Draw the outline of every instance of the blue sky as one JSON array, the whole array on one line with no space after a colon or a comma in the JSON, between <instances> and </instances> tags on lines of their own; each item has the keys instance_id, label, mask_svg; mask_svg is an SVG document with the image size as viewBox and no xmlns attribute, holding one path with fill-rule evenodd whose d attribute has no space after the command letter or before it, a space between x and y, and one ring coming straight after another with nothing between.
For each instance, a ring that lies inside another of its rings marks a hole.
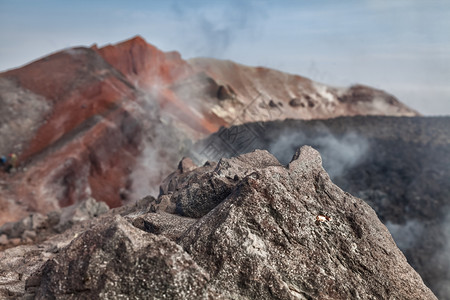
<instances>
[{"instance_id":1,"label":"blue sky","mask_svg":"<svg viewBox=\"0 0 450 300\"><path fill-rule=\"evenodd\" d=\"M265 66L300 75L335 86L345 86L356 83L366 84L388 91L410 106L427 115L450 115L450 0L399 0L383 1L379 0L317 1L306 0L286 1L242 1L186 1L128 1L0 0L0 70L17 67L55 51L72 46L115 43L139 34L152 44L165 51L178 50L184 58L206 56L232 60L249 65Z\"/></svg>"}]
</instances>

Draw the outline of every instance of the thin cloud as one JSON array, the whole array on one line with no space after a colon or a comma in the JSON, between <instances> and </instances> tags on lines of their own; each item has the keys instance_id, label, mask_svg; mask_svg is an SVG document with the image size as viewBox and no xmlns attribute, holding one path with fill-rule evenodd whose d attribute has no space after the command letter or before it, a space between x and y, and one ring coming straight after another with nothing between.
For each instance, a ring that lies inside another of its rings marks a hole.
<instances>
[{"instance_id":1,"label":"thin cloud","mask_svg":"<svg viewBox=\"0 0 450 300\"><path fill-rule=\"evenodd\" d=\"M446 1L425 2L416 0L382 1L326 1L322 2L302 1L202 1L161 1L129 2L111 1L106 5L93 2L75 2L69 6L59 1L48 0L43 3L25 0L21 1L0 1L0 70L16 67L54 51L72 46L113 43L124 40L137 34L164 51L177 50L186 58L206 56L232 60L249 65L266 66L301 75L333 85L341 86L356 83L371 85L391 92L407 104L416 103L403 95L395 94L401 89L394 86L406 83L417 86L449 83L450 77L450 39L448 35L450 31L450 3ZM442 90L433 94L433 101L440 101L439 110L425 110L431 114L450 114L449 95ZM416 92L415 99L426 99L431 97L428 90Z\"/></svg>"}]
</instances>

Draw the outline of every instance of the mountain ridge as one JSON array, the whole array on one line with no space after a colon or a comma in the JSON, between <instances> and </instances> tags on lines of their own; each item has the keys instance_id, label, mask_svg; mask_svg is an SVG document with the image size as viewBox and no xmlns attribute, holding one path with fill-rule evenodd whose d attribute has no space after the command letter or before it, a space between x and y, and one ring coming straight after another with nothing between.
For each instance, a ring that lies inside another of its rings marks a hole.
<instances>
[{"instance_id":1,"label":"mountain ridge","mask_svg":"<svg viewBox=\"0 0 450 300\"><path fill-rule=\"evenodd\" d=\"M126 201L156 190L159 183L192 142L218 130L221 126L294 117L299 118L326 118L342 114L346 110L352 114L359 113L366 114L371 107L361 105L361 101L341 101L321 84L322 94L314 90L312 80L264 68L254 68L223 61L201 59L186 61L176 52L163 52L139 36L114 45L70 48L52 54L19 68L0 73L0 98L9 105L0 107L0 115L4 116L0 134L6 138L0 140L0 153L4 155L14 152L18 155L18 172L12 175L1 174L1 178L9 188L0 191L4 207L9 206L24 210L18 218L23 217L28 210L43 212L80 201L91 196L114 207ZM357 98L368 104L371 98L388 104L380 109L376 108L375 113L416 115L417 113L393 102L391 96L364 87ZM14 220L5 207L0 223ZM140 182L142 172L151 174L151 183ZM34 111L29 111L21 97L26 94L27 103L35 103ZM109 183L107 197L102 188ZM11 115L10 108L15 107L18 111ZM148 167L136 167L144 162ZM331 102L324 98L334 96ZM297 88L289 94L287 89ZM241 78L242 82L236 82L235 78Z\"/></svg>"}]
</instances>

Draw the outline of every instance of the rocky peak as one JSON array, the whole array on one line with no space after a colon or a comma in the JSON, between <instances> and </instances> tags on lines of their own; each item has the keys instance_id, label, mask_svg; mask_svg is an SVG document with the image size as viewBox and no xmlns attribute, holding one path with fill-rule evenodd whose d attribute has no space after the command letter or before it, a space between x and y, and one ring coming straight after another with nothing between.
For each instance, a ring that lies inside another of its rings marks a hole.
<instances>
[{"instance_id":1,"label":"rocky peak","mask_svg":"<svg viewBox=\"0 0 450 300\"><path fill-rule=\"evenodd\" d=\"M135 37L114 45L108 45L99 49L95 44L92 49L99 53L106 61L123 74L132 82L145 89L156 89L162 86L170 84L187 76L192 73L191 69L187 63L182 59L180 54L176 51L170 52L164 52L152 45L147 43L141 36Z\"/></svg>"},{"instance_id":2,"label":"rocky peak","mask_svg":"<svg viewBox=\"0 0 450 300\"><path fill-rule=\"evenodd\" d=\"M324 166L333 181L342 189L363 199L376 211L377 215L390 231L398 247L402 250L411 266L421 275L426 285L431 288L439 299L450 299L450 234L448 230L450 222L448 199L450 192L450 156L446 155L450 152L450 117L365 117L350 117L311 121L291 120L247 124L222 130L199 144L199 151L207 147L224 150L221 155L228 157L248 152L255 148L268 150L282 163L288 165L294 152L303 145L313 145L321 154ZM210 160L217 152L210 151L207 156ZM243 143L248 136L252 137L252 143ZM232 140L223 137L238 136ZM248 133L256 133L253 137Z\"/></svg>"},{"instance_id":3,"label":"rocky peak","mask_svg":"<svg viewBox=\"0 0 450 300\"><path fill-rule=\"evenodd\" d=\"M327 173L323 170L319 153L306 145L297 151L288 167L282 166L267 151L258 151L222 161L216 165L210 164L181 173L178 169L172 176L173 188L157 199L145 198L138 204L111 211L99 217L88 220L89 224L84 233L78 228L55 237L36 247L9 249L1 254L0 266L5 270L0 276L0 295L26 296L38 299L67 297L71 299L132 297L204 299L436 299L396 246L385 226L378 219L375 213L365 202L344 192L331 182ZM162 201L167 195L174 204L174 210L163 209ZM14 259L17 254L28 257L26 261ZM51 248L52 241L58 244Z\"/></svg>"},{"instance_id":4,"label":"rocky peak","mask_svg":"<svg viewBox=\"0 0 450 300\"><path fill-rule=\"evenodd\" d=\"M213 274L211 281L232 298L252 299L257 296L266 299L297 299L322 298L327 299L374 298L434 299L434 295L424 286L420 277L407 263L403 255L397 248L385 226L381 224L375 213L366 203L344 192L332 183L321 165L321 157L317 151L309 147L303 147L296 152L287 168L283 167L267 151L258 151L230 159L223 159L213 168L204 169L203 177L183 175L191 181L180 180L172 192L160 196L155 203L169 196L174 208L173 213L201 218L180 237L179 242L201 267Z\"/></svg>"}]
</instances>

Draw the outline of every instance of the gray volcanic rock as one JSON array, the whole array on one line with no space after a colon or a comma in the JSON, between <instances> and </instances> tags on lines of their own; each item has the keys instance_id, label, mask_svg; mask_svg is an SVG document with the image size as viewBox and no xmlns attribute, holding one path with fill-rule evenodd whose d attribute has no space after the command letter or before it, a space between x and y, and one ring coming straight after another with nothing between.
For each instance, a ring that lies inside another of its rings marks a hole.
<instances>
[{"instance_id":1,"label":"gray volcanic rock","mask_svg":"<svg viewBox=\"0 0 450 300\"><path fill-rule=\"evenodd\" d=\"M422 277L426 285L430 287L439 299L450 299L450 121L450 117L372 117L371 116L308 121L294 120L247 124L223 129L197 145L199 153L205 153L204 149L221 149L220 156L230 157L258 149L266 149L271 153L283 164L288 164L295 149L304 145L311 145L321 153L324 167L335 184L344 190L366 201L376 212L381 221L388 227L396 243L405 255L409 263ZM205 155L207 159L213 160L215 155ZM212 151L207 153L216 154Z\"/></svg>"},{"instance_id":2,"label":"gray volcanic rock","mask_svg":"<svg viewBox=\"0 0 450 300\"><path fill-rule=\"evenodd\" d=\"M224 158L219 161L217 165L208 163L198 171L194 172L186 173L181 169L177 172L169 176L170 180L168 183L162 183L168 186L161 189L160 199L168 197L172 205L167 205L167 200L163 202L167 212L174 212L184 216L197 218L201 217L207 213L218 204L228 197L239 181L257 168L264 168L270 166L280 166L280 163L272 155L265 151L259 151L257 149L255 153L245 154L235 158L229 159ZM154 209L158 210L160 205L156 204ZM185 160L181 160L180 167L184 164Z\"/></svg>"},{"instance_id":3,"label":"gray volcanic rock","mask_svg":"<svg viewBox=\"0 0 450 300\"><path fill-rule=\"evenodd\" d=\"M132 298L151 299L207 299L207 285L209 278L208 274L198 266L182 248L164 237L146 233L134 227L120 216L116 216L109 221L86 232L72 242L63 252L47 262L42 269L40 274L36 274L27 281L26 289L30 291L36 288L36 299L46 299L50 298L65 299L128 299Z\"/></svg>"},{"instance_id":4,"label":"gray volcanic rock","mask_svg":"<svg viewBox=\"0 0 450 300\"><path fill-rule=\"evenodd\" d=\"M105 203L95 203L93 199L70 206L57 211L51 212L44 217L43 222L35 223L42 225L35 228L35 235L33 240L28 237L24 240L24 235L19 238L13 238L5 233L4 235L6 242L5 246L10 248L0 252L0 299L16 299L25 297L25 283L33 273L40 269L44 263L51 259L61 251L84 232L93 228L99 224L109 223L111 218L117 215L124 215L131 216L144 214L148 212L149 202L154 201L154 197L146 197L134 203L107 211L109 212L104 212ZM28 217L16 223L11 223L1 229L12 228L21 228L25 224L33 224L30 220L36 219L34 213ZM35 294L35 289L31 288L28 294L33 298ZM29 285L35 281L41 277L34 276L30 280ZM25 245L20 245L12 248L14 242L19 244L28 243ZM66 230L61 234L60 229Z\"/></svg>"},{"instance_id":5,"label":"gray volcanic rock","mask_svg":"<svg viewBox=\"0 0 450 300\"><path fill-rule=\"evenodd\" d=\"M292 160L286 168L266 151L258 151L194 169L192 164L186 162L165 182L173 182L170 188L166 185L158 199L145 198L134 205L112 210L101 216L81 223L33 248L16 247L3 252L0 266L8 266L0 276L0 296L45 299L109 299L113 298L178 299L436 299L396 246L385 226L379 221L375 213L365 202L346 193L333 184L321 165L321 158L318 152L310 147L302 147L295 154ZM160 205L176 193L182 198L176 203L182 208L171 214L166 211L168 206ZM199 192L200 186L204 189L202 197L187 197ZM27 257L26 261L14 258L18 253L16 249L22 249L19 257ZM186 213L202 216L196 219L185 217ZM54 249L48 246L53 242L59 242ZM215 187L219 190L231 192L223 193L213 192ZM209 182L219 182L212 187ZM191 189L188 194L181 191Z\"/></svg>"},{"instance_id":6,"label":"gray volcanic rock","mask_svg":"<svg viewBox=\"0 0 450 300\"><path fill-rule=\"evenodd\" d=\"M6 223L0 227L0 236L4 236L0 243L0 250L23 244L35 243L46 240L50 236L64 231L83 221L89 220L105 213L109 210L108 206L103 202L98 202L92 198L74 204L57 211L49 212L46 216L39 213L33 213L19 221Z\"/></svg>"},{"instance_id":7,"label":"gray volcanic rock","mask_svg":"<svg viewBox=\"0 0 450 300\"><path fill-rule=\"evenodd\" d=\"M41 224L32 231L29 228L26 232L33 232L34 236L20 234L20 238L7 237L5 246L10 248L0 252L0 299L20 299L25 297L25 283L33 273L37 271L50 259L56 255L82 233L99 223L105 222L114 214L118 213L120 210L112 210L98 217L84 218L78 222L72 218L65 219L68 223L58 222L60 216L66 209L74 211L72 206L58 211L51 212L40 220L44 221L35 224ZM34 214L28 218L13 224L13 227L20 227L24 224L31 224L27 219L33 220ZM14 240L18 240L17 243L26 244L13 247ZM68 229L62 233L56 234L61 228ZM34 292L30 295L34 298ZM65 226L60 227L61 223ZM8 232L5 231L4 237Z\"/></svg>"},{"instance_id":8,"label":"gray volcanic rock","mask_svg":"<svg viewBox=\"0 0 450 300\"><path fill-rule=\"evenodd\" d=\"M142 230L147 232L165 236L171 240L176 241L186 230L188 228L195 223L198 219L189 218L163 212L157 213L151 213L140 215L137 217L131 217L131 223L136 227Z\"/></svg>"},{"instance_id":9,"label":"gray volcanic rock","mask_svg":"<svg viewBox=\"0 0 450 300\"><path fill-rule=\"evenodd\" d=\"M281 166L267 166L263 168L255 168L253 173L241 180L230 196L188 230L179 242L186 250L212 276L211 282L233 299L435 299L418 274L408 265L404 256L396 246L386 228L378 219L375 213L366 203L342 191L330 181L328 174L322 168L319 153L309 147L303 147L294 157L287 169ZM252 153L256 161L262 154ZM319 216L325 217L323 221Z\"/></svg>"}]
</instances>

